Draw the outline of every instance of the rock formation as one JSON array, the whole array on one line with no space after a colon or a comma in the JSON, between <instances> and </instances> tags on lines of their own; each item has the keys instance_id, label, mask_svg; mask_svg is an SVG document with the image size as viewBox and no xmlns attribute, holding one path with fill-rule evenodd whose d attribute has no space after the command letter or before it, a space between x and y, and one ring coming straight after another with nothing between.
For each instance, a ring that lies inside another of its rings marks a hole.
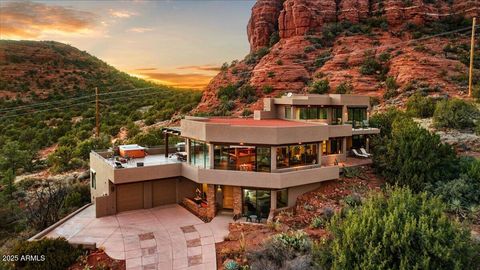
<instances>
[{"instance_id":1,"label":"rock formation","mask_svg":"<svg viewBox=\"0 0 480 270\"><path fill-rule=\"evenodd\" d=\"M468 30L455 36L442 36L411 42L412 39L418 38L419 29L431 29L422 33L425 38L429 33L436 34L468 25L459 20L453 23L447 20L460 17L469 18L480 15L480 2L476 0L258 0L252 8L252 13L247 29L251 52L244 60L235 62L226 70L219 73L206 88L201 102L194 112L213 112L222 104L217 96L218 90L228 85L250 85L256 89L259 101L247 104L238 99L234 99L235 107L231 112L238 115L245 109L261 108L261 96L277 96L287 91L296 92L305 92L310 90L309 85L318 80L329 80L330 92L334 92L337 86L346 83L351 86L354 93L363 93L374 96L387 103L396 102L411 93L413 87L422 85L438 94L446 94L461 95L465 88L460 79L466 68L461 54L448 55L444 49L447 44L461 45L468 42ZM368 55L374 59L389 56L381 62L386 74L365 74L361 67ZM396 80L399 98L393 99L384 94L388 90L385 83L388 76ZM433 31L431 24L437 21L450 23L447 28ZM280 39L276 44L272 43L276 34Z\"/></svg>"}]
</instances>

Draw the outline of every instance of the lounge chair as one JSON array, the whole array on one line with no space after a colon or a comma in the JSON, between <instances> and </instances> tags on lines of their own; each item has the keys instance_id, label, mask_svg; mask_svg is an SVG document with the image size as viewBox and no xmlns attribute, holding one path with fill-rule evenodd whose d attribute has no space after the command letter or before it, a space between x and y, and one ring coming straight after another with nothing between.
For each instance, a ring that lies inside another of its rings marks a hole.
<instances>
[{"instance_id":1,"label":"lounge chair","mask_svg":"<svg viewBox=\"0 0 480 270\"><path fill-rule=\"evenodd\" d=\"M363 154L357 153L359 152L355 149L352 149L353 154L358 157L367 158L368 158L368 156Z\"/></svg>"},{"instance_id":2,"label":"lounge chair","mask_svg":"<svg viewBox=\"0 0 480 270\"><path fill-rule=\"evenodd\" d=\"M371 157L371 154L367 152L364 148L360 148L361 155L362 154L368 156L366 157Z\"/></svg>"}]
</instances>

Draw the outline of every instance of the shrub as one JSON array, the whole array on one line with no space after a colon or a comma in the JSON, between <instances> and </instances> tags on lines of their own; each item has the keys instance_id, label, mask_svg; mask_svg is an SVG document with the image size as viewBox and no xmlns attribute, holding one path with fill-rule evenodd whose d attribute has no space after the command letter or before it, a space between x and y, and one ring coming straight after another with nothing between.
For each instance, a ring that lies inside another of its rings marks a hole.
<instances>
[{"instance_id":1,"label":"shrub","mask_svg":"<svg viewBox=\"0 0 480 270\"><path fill-rule=\"evenodd\" d=\"M309 53L315 50L315 47L311 46L308 46L304 48L304 52L307 53Z\"/></svg>"},{"instance_id":2,"label":"shrub","mask_svg":"<svg viewBox=\"0 0 480 270\"><path fill-rule=\"evenodd\" d=\"M347 206L354 207L361 205L362 201L360 195L357 193L352 193L344 198L344 201Z\"/></svg>"},{"instance_id":3,"label":"shrub","mask_svg":"<svg viewBox=\"0 0 480 270\"><path fill-rule=\"evenodd\" d=\"M302 231L296 231L294 232L282 233L273 236L265 242L261 249L248 253L247 256L252 269L263 269L267 270L282 269L308 269L312 267L312 262L310 254L312 249L312 243L307 234ZM301 265L303 268L288 268L293 265Z\"/></svg>"},{"instance_id":4,"label":"shrub","mask_svg":"<svg viewBox=\"0 0 480 270\"><path fill-rule=\"evenodd\" d=\"M469 128L474 127L474 119L478 117L479 113L478 109L472 103L459 99L450 99L448 100L444 100L437 103L433 116L433 123L435 127L440 128L451 128L458 129Z\"/></svg>"},{"instance_id":5,"label":"shrub","mask_svg":"<svg viewBox=\"0 0 480 270\"><path fill-rule=\"evenodd\" d=\"M311 93L318 94L325 94L329 92L330 88L330 87L328 79L326 79L322 80L316 81L311 84L309 92Z\"/></svg>"},{"instance_id":6,"label":"shrub","mask_svg":"<svg viewBox=\"0 0 480 270\"><path fill-rule=\"evenodd\" d=\"M438 197L431 197L425 193L415 194L407 188L389 188L386 195L379 193L373 193L367 198L362 207L344 213L344 218L339 214L335 215L327 228L332 232L333 239L325 244L316 252L315 261L324 268L331 269L378 269L381 265L381 269L475 269L479 261L478 251L470 238L470 232L455 221L450 220L444 212L445 206Z\"/></svg>"},{"instance_id":7,"label":"shrub","mask_svg":"<svg viewBox=\"0 0 480 270\"><path fill-rule=\"evenodd\" d=\"M337 94L348 94L352 92L353 88L353 86L349 83L343 82L336 87L335 92Z\"/></svg>"},{"instance_id":8,"label":"shrub","mask_svg":"<svg viewBox=\"0 0 480 270\"><path fill-rule=\"evenodd\" d=\"M82 254L82 250L73 247L63 238L51 239L48 238L37 241L20 241L13 249L11 253L20 256L24 256L33 255L44 256L44 260L31 261L25 260L19 260L15 262L16 269L33 270L62 270L66 269L73 264L78 257Z\"/></svg>"},{"instance_id":9,"label":"shrub","mask_svg":"<svg viewBox=\"0 0 480 270\"><path fill-rule=\"evenodd\" d=\"M256 89L253 87L249 85L244 85L240 87L238 92L239 96L243 102L248 103L252 103L256 101L257 99L256 93Z\"/></svg>"},{"instance_id":10,"label":"shrub","mask_svg":"<svg viewBox=\"0 0 480 270\"><path fill-rule=\"evenodd\" d=\"M450 146L441 142L439 136L431 133L427 130L420 127L411 118L402 118L393 119L391 134L381 138L377 138L373 145L373 155L374 165L377 171L386 178L387 182L393 184L397 184L401 186L409 186L412 190L417 191L423 190L426 184L442 180L450 179L454 178L457 172L456 167L457 161L455 153Z\"/></svg>"},{"instance_id":11,"label":"shrub","mask_svg":"<svg viewBox=\"0 0 480 270\"><path fill-rule=\"evenodd\" d=\"M406 103L407 113L415 117L424 118L432 117L435 110L435 101L431 98L422 96L421 94L417 93L413 94L415 95L410 96Z\"/></svg>"},{"instance_id":12,"label":"shrub","mask_svg":"<svg viewBox=\"0 0 480 270\"><path fill-rule=\"evenodd\" d=\"M268 85L264 85L262 88L262 92L265 94L269 94L273 92L274 88L273 90L273 86Z\"/></svg>"},{"instance_id":13,"label":"shrub","mask_svg":"<svg viewBox=\"0 0 480 270\"><path fill-rule=\"evenodd\" d=\"M313 228L323 228L325 225L326 224L324 218L320 216L317 216L313 218L310 224L310 227Z\"/></svg>"},{"instance_id":14,"label":"shrub","mask_svg":"<svg viewBox=\"0 0 480 270\"><path fill-rule=\"evenodd\" d=\"M218 98L235 99L237 95L237 89L234 85L230 84L229 85L222 87L218 90L217 96Z\"/></svg>"},{"instance_id":15,"label":"shrub","mask_svg":"<svg viewBox=\"0 0 480 270\"><path fill-rule=\"evenodd\" d=\"M270 36L269 43L269 47L271 47L277 43L280 39L280 37L278 31L273 32Z\"/></svg>"},{"instance_id":16,"label":"shrub","mask_svg":"<svg viewBox=\"0 0 480 270\"><path fill-rule=\"evenodd\" d=\"M283 65L283 61L280 59L279 58L276 62L277 65Z\"/></svg>"},{"instance_id":17,"label":"shrub","mask_svg":"<svg viewBox=\"0 0 480 270\"><path fill-rule=\"evenodd\" d=\"M327 52L324 52L319 55L318 56L315 60L314 65L316 68L320 68L321 67L330 59L331 59L331 54L328 50Z\"/></svg>"},{"instance_id":18,"label":"shrub","mask_svg":"<svg viewBox=\"0 0 480 270\"><path fill-rule=\"evenodd\" d=\"M395 78L393 77L387 77L385 81L385 83L387 90L396 90L398 89L398 85Z\"/></svg>"},{"instance_id":19,"label":"shrub","mask_svg":"<svg viewBox=\"0 0 480 270\"><path fill-rule=\"evenodd\" d=\"M247 117L252 115L253 113L252 111L248 109L244 109L242 112L242 116Z\"/></svg>"},{"instance_id":20,"label":"shrub","mask_svg":"<svg viewBox=\"0 0 480 270\"><path fill-rule=\"evenodd\" d=\"M239 270L240 268L239 264L235 261L230 259L231 260L226 260L223 265L225 270Z\"/></svg>"}]
</instances>

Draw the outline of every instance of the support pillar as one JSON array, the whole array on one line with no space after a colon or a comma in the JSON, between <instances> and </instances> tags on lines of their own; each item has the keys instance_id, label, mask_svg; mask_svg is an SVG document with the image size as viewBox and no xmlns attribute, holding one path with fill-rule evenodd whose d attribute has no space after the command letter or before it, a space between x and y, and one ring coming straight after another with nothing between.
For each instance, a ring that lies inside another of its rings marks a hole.
<instances>
[{"instance_id":1,"label":"support pillar","mask_svg":"<svg viewBox=\"0 0 480 270\"><path fill-rule=\"evenodd\" d=\"M169 142L168 144L169 135L166 131L164 134L165 138L165 157L168 158L169 154Z\"/></svg>"},{"instance_id":2,"label":"support pillar","mask_svg":"<svg viewBox=\"0 0 480 270\"><path fill-rule=\"evenodd\" d=\"M215 185L211 184L208 184L207 187L207 218L210 220L214 218L216 214L216 194Z\"/></svg>"},{"instance_id":3,"label":"support pillar","mask_svg":"<svg viewBox=\"0 0 480 270\"><path fill-rule=\"evenodd\" d=\"M242 215L242 194L241 187L237 186L234 186L233 189L233 207L234 219L237 219L241 217Z\"/></svg>"},{"instance_id":4,"label":"support pillar","mask_svg":"<svg viewBox=\"0 0 480 270\"><path fill-rule=\"evenodd\" d=\"M277 162L276 164L277 158L276 160L277 155L276 153L277 151L277 147L273 146L275 147L271 147L271 172L272 172L276 171L277 167Z\"/></svg>"},{"instance_id":5,"label":"support pillar","mask_svg":"<svg viewBox=\"0 0 480 270\"><path fill-rule=\"evenodd\" d=\"M317 144L317 160L318 160L317 164L322 165L322 142L321 142Z\"/></svg>"},{"instance_id":6,"label":"support pillar","mask_svg":"<svg viewBox=\"0 0 480 270\"><path fill-rule=\"evenodd\" d=\"M277 208L277 190L271 190L271 205L270 210L278 209Z\"/></svg>"}]
</instances>

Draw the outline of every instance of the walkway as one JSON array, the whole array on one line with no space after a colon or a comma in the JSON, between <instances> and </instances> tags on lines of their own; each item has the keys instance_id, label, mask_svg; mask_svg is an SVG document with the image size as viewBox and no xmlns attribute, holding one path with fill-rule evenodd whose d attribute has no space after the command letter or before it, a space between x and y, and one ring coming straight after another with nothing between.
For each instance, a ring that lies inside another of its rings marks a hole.
<instances>
[{"instance_id":1,"label":"walkway","mask_svg":"<svg viewBox=\"0 0 480 270\"><path fill-rule=\"evenodd\" d=\"M68 241L79 243L95 242L98 247L103 247L109 256L116 259L126 259L127 270L146 269L216 269L216 261L215 242L221 242L228 233L228 223L232 221L231 216L220 215L216 217L209 223L205 223L179 205L170 205L149 209L137 210L106 217L96 218L94 206L90 206L48 234L46 237L65 237Z\"/></svg>"}]
</instances>

